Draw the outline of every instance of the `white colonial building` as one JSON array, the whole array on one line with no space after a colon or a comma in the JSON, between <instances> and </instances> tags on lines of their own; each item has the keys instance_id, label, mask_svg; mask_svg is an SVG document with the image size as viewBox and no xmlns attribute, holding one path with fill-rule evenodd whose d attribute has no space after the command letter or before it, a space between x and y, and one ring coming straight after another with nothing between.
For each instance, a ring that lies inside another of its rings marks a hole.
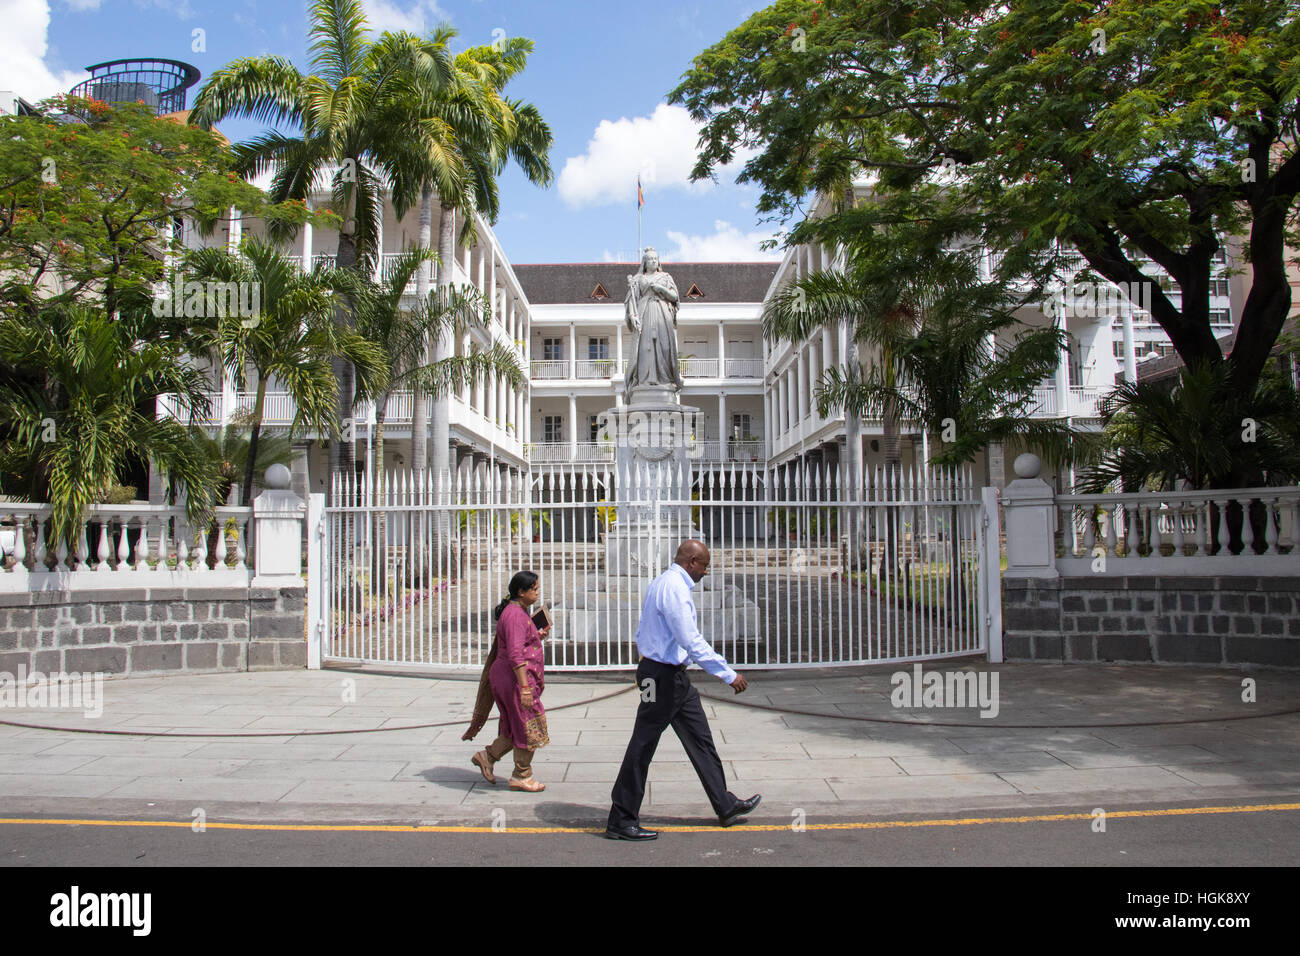
<instances>
[{"instance_id":1,"label":"white colonial building","mask_svg":"<svg viewBox=\"0 0 1300 956\"><path fill-rule=\"evenodd\" d=\"M542 468L581 471L613 461L613 447L598 441L598 416L623 402L625 370L636 340L624 323L624 294L637 263L512 264L488 224L476 219L477 243L456 248L453 282L473 284L494 305L490 328L464 334L454 345L456 355L502 342L528 372L528 384L518 389L503 383L470 386L447 399L451 466L461 477L513 479ZM662 262L679 289L678 342L684 404L701 409L701 465L740 461L784 468L800 462L838 464L856 450L860 469L883 464L881 421L847 422L842 414L818 415L813 388L825 370L854 358L859 350L845 327L823 329L799 344L764 340L761 323L764 304L786 284L816 270L843 268L839 251L806 244L789 250L780 262ZM1069 338L1055 373L1036 390L1033 415L1066 419L1083 429L1099 428L1098 400L1119 381L1135 379L1141 364L1171 353L1168 338L1138 301L1131 302L1117 292L1085 308L1022 309L1017 318L1034 327L1062 321ZM410 470L412 394L393 395L385 423L386 465L392 471ZM302 491L326 489L328 466L327 435L296 435L295 485ZM212 371L212 411L200 423L214 428L240 418L254 399L256 381L239 392L228 374ZM377 276L418 239L417 211L400 218L386 200ZM336 231L303 226L289 251L301 266L336 254ZM1244 291L1241 277L1216 278L1211 307L1225 335L1231 332ZM230 224L207 238L186 227L185 245L237 245L244 235L264 234L264 224L233 215ZM358 472L374 467L374 407L362 404L355 417ZM286 431L295 416L291 397L273 381L269 383L264 429ZM1000 488L1007 479L1002 449L993 447L975 463L976 475ZM925 435L904 424L903 465L917 466L925 459ZM1147 272L1167 290L1173 286L1156 265ZM987 277L997 264L986 252L980 261ZM312 201L326 204L329 192L321 188ZM812 215L825 215L829 203L822 201ZM178 412L164 397L159 411Z\"/></svg>"},{"instance_id":2,"label":"white colonial building","mask_svg":"<svg viewBox=\"0 0 1300 956\"><path fill-rule=\"evenodd\" d=\"M1055 372L1035 390L1031 415L1043 418L1067 418L1081 431L1100 428L1098 402L1121 381L1136 381L1142 367L1174 353L1168 336L1144 307L1151 299L1138 288L1131 299L1117 287L1108 284L1089 298L1066 294L1065 307L1021 308L1016 317L1032 328L1062 322L1068 339ZM801 343L766 341L764 359L764 413L769 465L778 469L801 462L840 462L857 445L860 465L869 468L883 464L881 421L847 422L841 413L819 416L812 390L824 371L852 359L856 350L846 326L823 329ZM1217 277L1212 281L1210 311L1217 334L1227 337L1235 327L1248 287L1242 274L1230 275L1228 255L1221 251L1217 259ZM842 251L809 244L789 249L776 271L764 300L774 297L782 287L818 270L843 270ZM976 474L995 487L1004 487L1008 475L1002 448L990 448L976 463ZM913 426L903 425L902 459L905 467L917 466L926 458L926 438ZM1181 297L1177 287L1161 267L1144 258L1140 268L1179 306ZM985 250L980 253L981 276L988 281L998 265L998 255ZM1068 258L1072 273L1065 279L1068 286L1087 263L1078 255ZM814 205L811 216L825 216L831 211L831 200L824 196ZM1043 477L1062 488L1073 479L1047 470ZM869 183L855 183L855 194L862 200L870 195Z\"/></svg>"}]
</instances>

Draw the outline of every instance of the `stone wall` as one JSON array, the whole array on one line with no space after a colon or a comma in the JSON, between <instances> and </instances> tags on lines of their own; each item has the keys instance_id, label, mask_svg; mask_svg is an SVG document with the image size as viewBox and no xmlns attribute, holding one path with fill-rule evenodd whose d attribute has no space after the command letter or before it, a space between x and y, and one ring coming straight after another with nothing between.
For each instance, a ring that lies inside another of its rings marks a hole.
<instances>
[{"instance_id":1,"label":"stone wall","mask_svg":"<svg viewBox=\"0 0 1300 956\"><path fill-rule=\"evenodd\" d=\"M21 665L29 671L122 674L234 671L300 668L306 666L305 587L271 588L155 588L93 592L48 591L0 593L0 672L16 674Z\"/></svg>"},{"instance_id":2,"label":"stone wall","mask_svg":"<svg viewBox=\"0 0 1300 956\"><path fill-rule=\"evenodd\" d=\"M1268 576L1167 577L1098 575L1053 578L1007 577L1002 582L1004 659L1071 662L1123 661L1192 664L1300 666L1300 577Z\"/></svg>"}]
</instances>

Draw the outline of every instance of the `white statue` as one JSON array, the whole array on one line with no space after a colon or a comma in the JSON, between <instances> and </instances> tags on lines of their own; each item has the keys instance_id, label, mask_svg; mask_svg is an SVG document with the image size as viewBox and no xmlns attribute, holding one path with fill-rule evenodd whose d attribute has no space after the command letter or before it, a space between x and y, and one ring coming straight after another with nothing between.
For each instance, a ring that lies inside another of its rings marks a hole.
<instances>
[{"instance_id":1,"label":"white statue","mask_svg":"<svg viewBox=\"0 0 1300 956\"><path fill-rule=\"evenodd\" d=\"M670 275L659 268L659 258L654 249L647 246L639 271L628 277L628 291L625 300L625 317L628 329L640 334L626 375L626 396L628 403L632 404L634 388L644 386L679 391L684 385L679 368L676 334L679 295L674 281Z\"/></svg>"}]
</instances>

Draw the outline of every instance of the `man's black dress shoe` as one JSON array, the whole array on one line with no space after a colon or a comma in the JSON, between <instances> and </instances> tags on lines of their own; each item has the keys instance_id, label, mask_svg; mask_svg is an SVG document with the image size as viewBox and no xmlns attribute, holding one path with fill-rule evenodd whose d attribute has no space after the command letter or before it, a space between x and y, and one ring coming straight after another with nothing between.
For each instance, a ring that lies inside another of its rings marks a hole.
<instances>
[{"instance_id":1,"label":"man's black dress shoe","mask_svg":"<svg viewBox=\"0 0 1300 956\"><path fill-rule=\"evenodd\" d=\"M635 841L647 841L657 839L658 832L644 829L638 826L631 826L619 827L607 826L605 834L608 839Z\"/></svg>"},{"instance_id":2,"label":"man's black dress shoe","mask_svg":"<svg viewBox=\"0 0 1300 956\"><path fill-rule=\"evenodd\" d=\"M731 811L724 815L719 817L719 823L723 826L729 826L737 819L751 812L758 806L761 801L761 795L755 795L746 800L739 801Z\"/></svg>"}]
</instances>

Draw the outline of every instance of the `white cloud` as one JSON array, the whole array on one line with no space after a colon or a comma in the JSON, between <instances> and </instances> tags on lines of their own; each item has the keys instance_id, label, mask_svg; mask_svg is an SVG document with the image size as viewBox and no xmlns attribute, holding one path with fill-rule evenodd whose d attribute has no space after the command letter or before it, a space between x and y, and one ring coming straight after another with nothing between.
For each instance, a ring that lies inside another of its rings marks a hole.
<instances>
[{"instance_id":1,"label":"white cloud","mask_svg":"<svg viewBox=\"0 0 1300 956\"><path fill-rule=\"evenodd\" d=\"M46 66L44 59L48 48L47 35L50 19L50 6L48 0L0 0L0 21L6 25L0 33L0 89L9 90L32 102L66 91L88 76L83 70L55 71Z\"/></svg>"},{"instance_id":2,"label":"white cloud","mask_svg":"<svg viewBox=\"0 0 1300 956\"><path fill-rule=\"evenodd\" d=\"M102 5L102 0L62 0L71 10L78 11L96 10Z\"/></svg>"},{"instance_id":3,"label":"white cloud","mask_svg":"<svg viewBox=\"0 0 1300 956\"><path fill-rule=\"evenodd\" d=\"M760 249L760 242L774 238L770 232L760 231L745 233L726 221L718 220L714 222L715 232L711 235L691 235L678 231L668 230L666 234L669 240L676 244L676 248L660 253L664 261L704 262L709 261L776 261L782 258L784 251L779 247L769 250Z\"/></svg>"},{"instance_id":4,"label":"white cloud","mask_svg":"<svg viewBox=\"0 0 1300 956\"><path fill-rule=\"evenodd\" d=\"M425 34L438 24L451 19L450 14L440 8L436 0L418 0L408 5L398 0L363 0L362 4L368 25L375 35L387 31L405 31L417 34Z\"/></svg>"},{"instance_id":5,"label":"white cloud","mask_svg":"<svg viewBox=\"0 0 1300 956\"><path fill-rule=\"evenodd\" d=\"M690 182L690 173L696 161L700 128L684 107L660 103L651 116L600 121L584 155L567 158L558 180L559 192L564 201L572 207L634 202L638 174L648 203L654 193L669 190L700 192L713 188L710 181ZM717 171L723 182L750 157L739 154L733 165Z\"/></svg>"}]
</instances>

